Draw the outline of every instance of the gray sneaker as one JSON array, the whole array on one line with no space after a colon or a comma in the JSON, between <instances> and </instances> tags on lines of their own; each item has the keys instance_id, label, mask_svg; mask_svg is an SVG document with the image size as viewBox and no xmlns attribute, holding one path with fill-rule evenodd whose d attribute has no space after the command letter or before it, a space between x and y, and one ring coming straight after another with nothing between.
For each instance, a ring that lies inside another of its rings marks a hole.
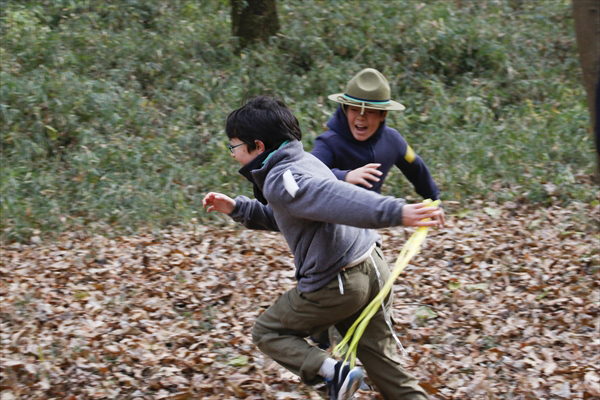
<instances>
[{"instance_id":1,"label":"gray sneaker","mask_svg":"<svg viewBox=\"0 0 600 400\"><path fill-rule=\"evenodd\" d=\"M328 381L327 382L328 393L331 400L346 400L351 399L355 392L360 388L363 381L363 370L359 367L350 368L350 364L339 361L336 365L334 378Z\"/></svg>"}]
</instances>

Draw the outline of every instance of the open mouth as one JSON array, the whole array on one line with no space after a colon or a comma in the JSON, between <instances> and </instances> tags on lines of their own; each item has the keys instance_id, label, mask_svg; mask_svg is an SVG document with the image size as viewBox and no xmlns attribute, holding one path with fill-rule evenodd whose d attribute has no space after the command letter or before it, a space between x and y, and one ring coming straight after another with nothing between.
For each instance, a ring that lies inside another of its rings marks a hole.
<instances>
[{"instance_id":1,"label":"open mouth","mask_svg":"<svg viewBox=\"0 0 600 400\"><path fill-rule=\"evenodd\" d=\"M361 125L355 125L355 129L357 133L362 134L366 133L367 129L367 126Z\"/></svg>"}]
</instances>

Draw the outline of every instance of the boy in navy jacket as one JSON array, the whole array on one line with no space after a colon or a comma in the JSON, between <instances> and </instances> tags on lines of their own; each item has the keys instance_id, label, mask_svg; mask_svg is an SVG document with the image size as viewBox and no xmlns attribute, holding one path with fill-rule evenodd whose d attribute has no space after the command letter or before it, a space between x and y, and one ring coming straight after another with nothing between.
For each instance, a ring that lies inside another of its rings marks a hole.
<instances>
[{"instance_id":1,"label":"boy in navy jacket","mask_svg":"<svg viewBox=\"0 0 600 400\"><path fill-rule=\"evenodd\" d=\"M403 105L390 99L390 87L385 77L375 69L368 68L361 71L348 82L345 93L329 95L329 99L341 104L327 124L329 130L317 137L312 153L331 169L338 179L361 186L380 194L382 185L390 169L396 165L412 184L419 195L434 200L438 199L439 192L426 165L396 130L386 126L385 121L388 110L405 110Z\"/></svg>"}]
</instances>

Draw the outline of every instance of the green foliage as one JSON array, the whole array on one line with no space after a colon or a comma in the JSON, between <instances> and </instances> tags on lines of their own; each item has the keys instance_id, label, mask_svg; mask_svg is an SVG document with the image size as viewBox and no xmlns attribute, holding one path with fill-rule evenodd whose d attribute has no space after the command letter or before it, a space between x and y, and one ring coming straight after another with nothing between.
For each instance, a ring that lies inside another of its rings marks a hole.
<instances>
[{"instance_id":1,"label":"green foliage","mask_svg":"<svg viewBox=\"0 0 600 400\"><path fill-rule=\"evenodd\" d=\"M229 1L135 0L107 1L38 0L1 2L0 85L0 145L2 149L1 202L3 239L26 240L34 234L78 229L119 233L149 226L159 228L196 218L202 223L228 223L226 217L204 214L200 200L209 189L231 194L252 194L249 185L243 182L225 147L224 120L247 94L271 93L283 97L297 115L304 133L305 149L310 150L335 107L325 96L341 90L350 77L364 67L380 69L392 84L392 96L407 106L405 113L390 114L387 124L399 130L426 162L447 199L467 201L477 198L501 201L523 198L542 203L594 200L593 186L580 181L594 171L593 143L586 131L588 122L568 0L555 0L521 3L509 0L437 2L343 2L327 0L277 2L282 31L267 44L256 44L236 55L237 39L231 37ZM385 194L417 197L399 172L390 175L384 188Z\"/></svg>"}]
</instances>

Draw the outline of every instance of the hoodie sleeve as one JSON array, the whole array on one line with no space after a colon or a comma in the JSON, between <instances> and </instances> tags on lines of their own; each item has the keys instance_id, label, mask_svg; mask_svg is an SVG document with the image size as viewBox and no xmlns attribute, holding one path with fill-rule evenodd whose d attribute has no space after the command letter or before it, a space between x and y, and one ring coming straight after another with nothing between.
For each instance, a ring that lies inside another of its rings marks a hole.
<instances>
[{"instance_id":1,"label":"hoodie sleeve","mask_svg":"<svg viewBox=\"0 0 600 400\"><path fill-rule=\"evenodd\" d=\"M323 136L318 136L315 140L315 144L313 149L311 153L322 162L329 167L334 174L338 180L345 181L346 175L351 170L344 170L336 168L331 168L334 164L334 153L326 142L322 137Z\"/></svg>"},{"instance_id":2,"label":"hoodie sleeve","mask_svg":"<svg viewBox=\"0 0 600 400\"><path fill-rule=\"evenodd\" d=\"M233 211L229 215L233 220L242 224L247 228L257 230L261 230L280 231L275 220L272 209L269 205L265 205L256 200L252 200L245 196L239 196L235 198L236 206Z\"/></svg>"},{"instance_id":3,"label":"hoodie sleeve","mask_svg":"<svg viewBox=\"0 0 600 400\"><path fill-rule=\"evenodd\" d=\"M402 207L406 204L405 200L388 196L383 196L377 193L363 189L349 183L331 179L315 177L293 173L297 186L297 190L291 193L284 188L283 182L277 183L279 195L278 207L283 207L287 213L296 218L373 229L402 225Z\"/></svg>"},{"instance_id":4,"label":"hoodie sleeve","mask_svg":"<svg viewBox=\"0 0 600 400\"><path fill-rule=\"evenodd\" d=\"M437 200L439 197L439 191L437 185L435 184L427 167L423 161L414 151L400 134L398 134L400 138L400 149L395 164L412 184L416 192L425 199Z\"/></svg>"}]
</instances>

